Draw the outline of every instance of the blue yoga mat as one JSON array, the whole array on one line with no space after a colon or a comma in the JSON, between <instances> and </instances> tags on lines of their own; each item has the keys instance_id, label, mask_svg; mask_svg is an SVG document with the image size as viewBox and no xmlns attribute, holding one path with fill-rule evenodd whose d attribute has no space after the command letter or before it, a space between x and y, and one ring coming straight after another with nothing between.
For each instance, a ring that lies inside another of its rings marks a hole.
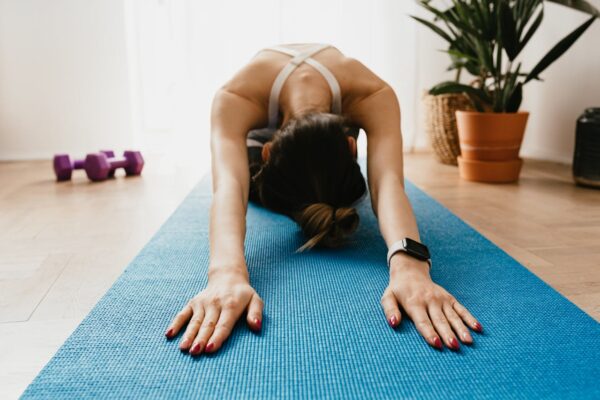
<instances>
[{"instance_id":1,"label":"blue yoga mat","mask_svg":"<svg viewBox=\"0 0 600 400\"><path fill-rule=\"evenodd\" d=\"M62 399L67 398L174 398L244 399L261 398L396 398L462 399L467 398L600 398L600 331L598 323L426 194L407 181L407 191L416 214L423 240L431 247L433 261L432 278L456 296L484 324L484 334L473 333L475 344L461 347L459 352L436 350L427 345L407 318L396 331L387 326L379 301L388 281L385 245L366 196L357 207L362 222L351 243L340 249L322 249L294 255L304 240L295 222L250 203L247 216L246 254L252 284L265 301L263 328L259 335L247 329L243 316L219 352L194 358L178 350L179 339L167 342L163 334L172 317L207 283L209 209L211 198L210 175L206 175L93 309L26 390L22 398Z\"/></svg>"}]
</instances>

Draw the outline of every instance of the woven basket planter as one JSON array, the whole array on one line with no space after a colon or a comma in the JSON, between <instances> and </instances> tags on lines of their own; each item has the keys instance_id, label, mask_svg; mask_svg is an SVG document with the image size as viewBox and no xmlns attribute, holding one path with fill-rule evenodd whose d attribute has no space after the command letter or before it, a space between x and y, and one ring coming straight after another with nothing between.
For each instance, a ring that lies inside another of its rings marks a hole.
<instances>
[{"instance_id":1,"label":"woven basket planter","mask_svg":"<svg viewBox=\"0 0 600 400\"><path fill-rule=\"evenodd\" d=\"M437 158L443 164L457 165L457 156L461 155L460 151L455 112L458 110L468 111L475 110L470 100L466 95L458 94L431 95L425 92L422 99L425 110L425 129L428 135Z\"/></svg>"}]
</instances>

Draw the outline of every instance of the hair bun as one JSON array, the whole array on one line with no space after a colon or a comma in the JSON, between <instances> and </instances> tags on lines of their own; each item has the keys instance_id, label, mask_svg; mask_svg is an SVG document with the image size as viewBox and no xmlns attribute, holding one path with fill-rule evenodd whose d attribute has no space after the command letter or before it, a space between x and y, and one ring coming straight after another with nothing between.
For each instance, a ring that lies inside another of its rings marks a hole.
<instances>
[{"instance_id":1,"label":"hair bun","mask_svg":"<svg viewBox=\"0 0 600 400\"><path fill-rule=\"evenodd\" d=\"M304 234L310 239L296 251L300 252L318 245L322 245L326 247L339 247L343 242L345 238L351 234L357 229L359 222L359 217L355 208L351 207L334 207L328 204L320 202L312 204L306 207L296 214L295 218L301 227Z\"/></svg>"}]
</instances>

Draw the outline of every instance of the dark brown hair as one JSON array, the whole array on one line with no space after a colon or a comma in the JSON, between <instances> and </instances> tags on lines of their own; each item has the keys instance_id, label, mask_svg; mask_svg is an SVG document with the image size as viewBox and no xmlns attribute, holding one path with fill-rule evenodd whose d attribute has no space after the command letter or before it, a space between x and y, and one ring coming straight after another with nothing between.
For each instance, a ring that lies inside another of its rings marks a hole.
<instances>
[{"instance_id":1,"label":"dark brown hair","mask_svg":"<svg viewBox=\"0 0 600 400\"><path fill-rule=\"evenodd\" d=\"M263 163L250 165L250 200L256 202L273 211L286 215L298 223L309 240L296 251L301 251L320 245L327 247L338 247L343 243L343 239L355 231L359 222L359 217L352 205L366 193L366 183L359 166L349 148L345 130L345 119L338 115L327 113L308 113L289 120L273 137L269 159Z\"/></svg>"}]
</instances>

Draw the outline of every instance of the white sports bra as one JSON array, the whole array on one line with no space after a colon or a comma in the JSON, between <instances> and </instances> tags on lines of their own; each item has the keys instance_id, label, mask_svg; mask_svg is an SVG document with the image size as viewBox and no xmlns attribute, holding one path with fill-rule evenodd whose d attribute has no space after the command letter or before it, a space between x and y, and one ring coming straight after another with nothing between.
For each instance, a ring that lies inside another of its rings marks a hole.
<instances>
[{"instance_id":1,"label":"white sports bra","mask_svg":"<svg viewBox=\"0 0 600 400\"><path fill-rule=\"evenodd\" d=\"M305 62L313 67L322 74L331 89L332 97L331 112L335 114L341 115L342 109L342 100L340 87L338 81L330 70L311 56L325 49L334 46L324 43L315 43L307 49L303 51L288 48L283 45L278 45L265 48L266 49L277 51L292 56L291 60L282 69L277 76L271 88L269 99L268 119L268 126L265 128L252 130L248 132L247 139L247 147L262 147L264 143L272 139L272 136L276 133L279 120L279 95L286 80L293 71L301 64ZM359 130L358 128L351 128L348 133L356 138Z\"/></svg>"}]
</instances>

